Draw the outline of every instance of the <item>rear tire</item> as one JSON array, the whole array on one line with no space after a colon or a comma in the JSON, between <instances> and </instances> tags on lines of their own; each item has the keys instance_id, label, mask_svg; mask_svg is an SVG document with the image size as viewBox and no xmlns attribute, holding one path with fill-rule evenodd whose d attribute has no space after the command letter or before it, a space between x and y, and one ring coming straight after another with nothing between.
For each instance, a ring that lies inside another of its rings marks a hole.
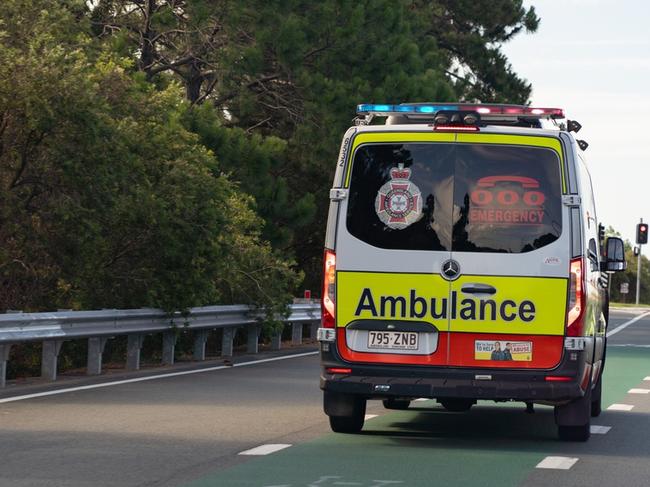
<instances>
[{"instance_id":1,"label":"rear tire","mask_svg":"<svg viewBox=\"0 0 650 487\"><path fill-rule=\"evenodd\" d=\"M591 417L597 417L601 414L602 408L602 369L596 386L592 391L591 402Z\"/></svg>"},{"instance_id":2,"label":"rear tire","mask_svg":"<svg viewBox=\"0 0 650 487\"><path fill-rule=\"evenodd\" d=\"M555 407L555 418L558 429L558 436L563 441L586 442L590 436L590 424L592 401L591 381L590 381L584 396L564 405Z\"/></svg>"},{"instance_id":3,"label":"rear tire","mask_svg":"<svg viewBox=\"0 0 650 487\"><path fill-rule=\"evenodd\" d=\"M383 399L383 404L386 409L399 410L405 410L409 408L411 400L393 399Z\"/></svg>"},{"instance_id":4,"label":"rear tire","mask_svg":"<svg viewBox=\"0 0 650 487\"><path fill-rule=\"evenodd\" d=\"M558 432L559 438L563 441L584 442L588 440L590 436L590 424L578 426L558 426Z\"/></svg>"},{"instance_id":5,"label":"rear tire","mask_svg":"<svg viewBox=\"0 0 650 487\"><path fill-rule=\"evenodd\" d=\"M329 418L330 426L333 432L340 433L356 433L360 432L364 425L366 409L366 399L360 398L354 398L349 414L341 415L330 415Z\"/></svg>"},{"instance_id":6,"label":"rear tire","mask_svg":"<svg viewBox=\"0 0 650 487\"><path fill-rule=\"evenodd\" d=\"M446 399L439 399L440 404L448 411L453 412L465 412L471 409L471 407L477 402L473 399L459 398L448 398Z\"/></svg>"}]
</instances>

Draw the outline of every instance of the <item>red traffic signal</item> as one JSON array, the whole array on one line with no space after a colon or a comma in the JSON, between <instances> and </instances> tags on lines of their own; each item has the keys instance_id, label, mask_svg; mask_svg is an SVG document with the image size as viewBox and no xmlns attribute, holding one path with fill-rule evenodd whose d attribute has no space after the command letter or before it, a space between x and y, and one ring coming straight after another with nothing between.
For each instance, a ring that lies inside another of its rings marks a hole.
<instances>
[{"instance_id":1,"label":"red traffic signal","mask_svg":"<svg viewBox=\"0 0 650 487\"><path fill-rule=\"evenodd\" d=\"M647 244L648 240L648 224L646 223L639 223L638 225L637 223L636 239L636 243L639 244Z\"/></svg>"}]
</instances>

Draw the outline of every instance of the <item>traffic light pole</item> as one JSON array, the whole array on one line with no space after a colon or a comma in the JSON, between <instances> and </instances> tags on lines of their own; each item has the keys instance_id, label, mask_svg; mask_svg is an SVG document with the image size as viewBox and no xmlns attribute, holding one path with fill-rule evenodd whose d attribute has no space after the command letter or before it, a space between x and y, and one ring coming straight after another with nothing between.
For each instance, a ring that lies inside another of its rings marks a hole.
<instances>
[{"instance_id":1,"label":"traffic light pole","mask_svg":"<svg viewBox=\"0 0 650 487\"><path fill-rule=\"evenodd\" d=\"M637 257L637 269L636 290L636 305L639 305L640 287L641 262L641 254L642 246L643 245L639 244L639 254Z\"/></svg>"},{"instance_id":2,"label":"traffic light pole","mask_svg":"<svg viewBox=\"0 0 650 487\"><path fill-rule=\"evenodd\" d=\"M635 304L639 306L640 288L641 263L642 257L642 245L643 244L639 243L639 253L637 257L637 268L636 291L636 299ZM643 219L641 218L639 223L643 223Z\"/></svg>"}]
</instances>

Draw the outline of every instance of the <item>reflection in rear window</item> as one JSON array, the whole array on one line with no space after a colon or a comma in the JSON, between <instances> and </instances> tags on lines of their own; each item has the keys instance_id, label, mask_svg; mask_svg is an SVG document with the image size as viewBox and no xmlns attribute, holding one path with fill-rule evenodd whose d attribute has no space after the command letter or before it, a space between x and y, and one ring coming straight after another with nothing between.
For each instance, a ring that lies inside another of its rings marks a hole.
<instances>
[{"instance_id":1,"label":"reflection in rear window","mask_svg":"<svg viewBox=\"0 0 650 487\"><path fill-rule=\"evenodd\" d=\"M533 147L469 144L420 143L416 144L382 144L362 146L356 151L353 164L346 226L352 235L373 246L390 249L520 253L534 250L555 241L561 235L561 184L559 159L553 150Z\"/></svg>"}]
</instances>

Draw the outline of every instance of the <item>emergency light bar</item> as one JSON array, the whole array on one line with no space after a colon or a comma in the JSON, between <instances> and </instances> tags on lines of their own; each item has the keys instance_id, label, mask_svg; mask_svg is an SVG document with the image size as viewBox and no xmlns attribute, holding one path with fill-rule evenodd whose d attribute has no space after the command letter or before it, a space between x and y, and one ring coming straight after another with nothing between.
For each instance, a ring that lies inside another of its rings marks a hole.
<instances>
[{"instance_id":1,"label":"emergency light bar","mask_svg":"<svg viewBox=\"0 0 650 487\"><path fill-rule=\"evenodd\" d=\"M461 112L476 112L483 116L488 116L515 117L521 117L541 119L560 119L565 118L564 110L559 108L541 108L518 105L488 104L471 104L461 103L457 104L439 103L431 104L401 104L397 105L387 104L359 104L357 107L357 114L361 116L383 116L426 115L428 114L433 115L442 111Z\"/></svg>"}]
</instances>

